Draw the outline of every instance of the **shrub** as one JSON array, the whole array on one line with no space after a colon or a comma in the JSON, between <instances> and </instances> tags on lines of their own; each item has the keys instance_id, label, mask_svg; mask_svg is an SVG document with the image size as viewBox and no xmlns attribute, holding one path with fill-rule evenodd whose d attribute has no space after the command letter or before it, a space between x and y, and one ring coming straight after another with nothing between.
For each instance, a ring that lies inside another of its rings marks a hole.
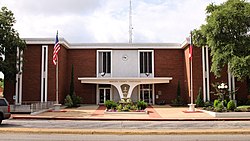
<instances>
[{"instance_id":1,"label":"shrub","mask_svg":"<svg viewBox=\"0 0 250 141\"><path fill-rule=\"evenodd\" d=\"M216 107L218 107L218 105L220 102L220 101L216 99L217 100L214 100L213 106Z\"/></svg>"},{"instance_id":2,"label":"shrub","mask_svg":"<svg viewBox=\"0 0 250 141\"><path fill-rule=\"evenodd\" d=\"M196 106L201 107L205 106L204 105L204 102L202 96L202 90L200 86L197 98L195 102Z\"/></svg>"},{"instance_id":3,"label":"shrub","mask_svg":"<svg viewBox=\"0 0 250 141\"><path fill-rule=\"evenodd\" d=\"M72 94L71 100L72 98L73 106L74 107L78 107L82 100L83 99L79 96L77 96L74 94L73 96Z\"/></svg>"},{"instance_id":4,"label":"shrub","mask_svg":"<svg viewBox=\"0 0 250 141\"><path fill-rule=\"evenodd\" d=\"M213 106L213 102L209 101L208 101L204 103L205 108L206 107Z\"/></svg>"},{"instance_id":5,"label":"shrub","mask_svg":"<svg viewBox=\"0 0 250 141\"><path fill-rule=\"evenodd\" d=\"M119 104L117 107L118 112L121 112L123 108L122 104Z\"/></svg>"},{"instance_id":6,"label":"shrub","mask_svg":"<svg viewBox=\"0 0 250 141\"><path fill-rule=\"evenodd\" d=\"M227 104L227 110L233 111L236 107L236 106L233 100L230 100Z\"/></svg>"},{"instance_id":7,"label":"shrub","mask_svg":"<svg viewBox=\"0 0 250 141\"><path fill-rule=\"evenodd\" d=\"M248 105L244 105L246 106L240 106L235 109L236 112L250 112L250 106Z\"/></svg>"},{"instance_id":8,"label":"shrub","mask_svg":"<svg viewBox=\"0 0 250 141\"><path fill-rule=\"evenodd\" d=\"M142 100L138 100L140 101L137 101L137 106L138 110L145 110L147 107L147 103Z\"/></svg>"},{"instance_id":9,"label":"shrub","mask_svg":"<svg viewBox=\"0 0 250 141\"><path fill-rule=\"evenodd\" d=\"M73 103L70 95L67 95L65 99L65 106L69 107L73 107Z\"/></svg>"},{"instance_id":10,"label":"shrub","mask_svg":"<svg viewBox=\"0 0 250 141\"><path fill-rule=\"evenodd\" d=\"M223 102L218 102L216 107L214 107L214 111L217 112L223 112L224 108L224 107L222 103Z\"/></svg>"},{"instance_id":11,"label":"shrub","mask_svg":"<svg viewBox=\"0 0 250 141\"><path fill-rule=\"evenodd\" d=\"M130 105L128 104L129 105L124 105L122 109L122 111L129 111L130 109Z\"/></svg>"},{"instance_id":12,"label":"shrub","mask_svg":"<svg viewBox=\"0 0 250 141\"><path fill-rule=\"evenodd\" d=\"M104 104L108 110L113 108L113 109L117 107L117 105L114 101L110 100L107 100L107 102L106 100Z\"/></svg>"}]
</instances>

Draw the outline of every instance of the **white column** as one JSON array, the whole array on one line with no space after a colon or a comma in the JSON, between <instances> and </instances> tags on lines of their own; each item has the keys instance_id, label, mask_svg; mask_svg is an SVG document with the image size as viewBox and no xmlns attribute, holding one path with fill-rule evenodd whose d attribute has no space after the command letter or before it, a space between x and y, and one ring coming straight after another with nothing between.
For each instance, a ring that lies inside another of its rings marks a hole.
<instances>
[{"instance_id":1,"label":"white column","mask_svg":"<svg viewBox=\"0 0 250 141\"><path fill-rule=\"evenodd\" d=\"M152 84L152 98L153 102L152 100L153 105L155 105L155 93L154 84Z\"/></svg>"},{"instance_id":2,"label":"white column","mask_svg":"<svg viewBox=\"0 0 250 141\"><path fill-rule=\"evenodd\" d=\"M206 48L202 47L202 65L203 79L203 101L206 102L207 98L206 100L207 95L206 86L206 67L205 63L206 65L205 58L205 49Z\"/></svg>"},{"instance_id":3,"label":"white column","mask_svg":"<svg viewBox=\"0 0 250 141\"><path fill-rule=\"evenodd\" d=\"M47 102L47 82L48 84L47 80L49 78L47 77L48 71L48 47L47 45L43 45L42 48L42 53L41 68L41 102Z\"/></svg>"},{"instance_id":4,"label":"white column","mask_svg":"<svg viewBox=\"0 0 250 141\"><path fill-rule=\"evenodd\" d=\"M23 60L23 51L21 51L20 54L20 62L19 63L20 67L19 70L20 68L19 73L20 71L19 76L19 102L21 105L22 101L22 74Z\"/></svg>"},{"instance_id":5,"label":"white column","mask_svg":"<svg viewBox=\"0 0 250 141\"><path fill-rule=\"evenodd\" d=\"M18 71L17 75L16 73L16 78L15 93L15 104L17 105L21 105L22 101L22 63L23 59L22 56L23 52L21 50L21 53L18 47L17 50L17 54L16 67Z\"/></svg>"},{"instance_id":6,"label":"white column","mask_svg":"<svg viewBox=\"0 0 250 141\"><path fill-rule=\"evenodd\" d=\"M232 82L231 79L232 81L231 77L232 78L229 67L231 66L228 64L228 89L231 94L232 90ZM233 96L232 98L230 93L230 99L233 99Z\"/></svg>"},{"instance_id":7,"label":"white column","mask_svg":"<svg viewBox=\"0 0 250 141\"><path fill-rule=\"evenodd\" d=\"M233 96L233 100L235 100L235 78L232 74L232 86Z\"/></svg>"},{"instance_id":8,"label":"white column","mask_svg":"<svg viewBox=\"0 0 250 141\"><path fill-rule=\"evenodd\" d=\"M207 85L207 100L210 101L210 83L209 78L210 80L209 74L210 70L209 72L209 53L208 46L206 46L206 71Z\"/></svg>"}]
</instances>

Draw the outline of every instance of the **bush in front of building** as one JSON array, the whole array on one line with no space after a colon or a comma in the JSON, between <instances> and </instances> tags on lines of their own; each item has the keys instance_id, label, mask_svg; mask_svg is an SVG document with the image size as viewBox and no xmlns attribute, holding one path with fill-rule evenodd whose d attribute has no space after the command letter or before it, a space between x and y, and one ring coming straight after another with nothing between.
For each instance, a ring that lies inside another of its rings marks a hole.
<instances>
[{"instance_id":1,"label":"bush in front of building","mask_svg":"<svg viewBox=\"0 0 250 141\"><path fill-rule=\"evenodd\" d=\"M171 104L172 102L171 106L183 106L184 105L183 101L181 97L181 90L180 85L180 81L178 81L177 90L177 94L175 99L171 100Z\"/></svg>"},{"instance_id":2,"label":"bush in front of building","mask_svg":"<svg viewBox=\"0 0 250 141\"><path fill-rule=\"evenodd\" d=\"M236 107L236 105L234 101L232 100L230 100L227 104L227 110L234 111L234 110Z\"/></svg>"},{"instance_id":3,"label":"bush in front of building","mask_svg":"<svg viewBox=\"0 0 250 141\"><path fill-rule=\"evenodd\" d=\"M143 110L145 110L147 108L148 104L142 100L138 100L137 103L133 103L131 99L122 99L117 103L111 100L108 100L104 102L104 106L106 107L107 111L124 112L135 112L135 111L137 112Z\"/></svg>"},{"instance_id":4,"label":"bush in front of building","mask_svg":"<svg viewBox=\"0 0 250 141\"><path fill-rule=\"evenodd\" d=\"M224 107L222 103L222 102L219 101L216 106L215 108L214 106L214 112L223 112L224 111Z\"/></svg>"},{"instance_id":5,"label":"bush in front of building","mask_svg":"<svg viewBox=\"0 0 250 141\"><path fill-rule=\"evenodd\" d=\"M204 103L202 95L202 90L200 86L198 93L197 99L196 99L195 103L197 107L203 107L204 105Z\"/></svg>"},{"instance_id":6,"label":"bush in front of building","mask_svg":"<svg viewBox=\"0 0 250 141\"><path fill-rule=\"evenodd\" d=\"M73 107L73 103L70 95L67 95L65 99L65 106L69 107Z\"/></svg>"},{"instance_id":7,"label":"bush in front of building","mask_svg":"<svg viewBox=\"0 0 250 141\"><path fill-rule=\"evenodd\" d=\"M104 106L106 106L107 110L114 109L118 108L117 107L117 103L111 100L107 100L106 102L105 100Z\"/></svg>"},{"instance_id":8,"label":"bush in front of building","mask_svg":"<svg viewBox=\"0 0 250 141\"><path fill-rule=\"evenodd\" d=\"M138 110L145 110L147 108L148 104L142 100L138 100L137 102L137 106Z\"/></svg>"},{"instance_id":9,"label":"bush in front of building","mask_svg":"<svg viewBox=\"0 0 250 141\"><path fill-rule=\"evenodd\" d=\"M81 103L82 99L80 96L76 96L75 94L72 96L71 96L73 104L73 107L79 107L80 103Z\"/></svg>"},{"instance_id":10,"label":"bush in front of building","mask_svg":"<svg viewBox=\"0 0 250 141\"><path fill-rule=\"evenodd\" d=\"M243 105L245 106L240 106L235 109L234 111L237 112L250 112L250 106L248 105Z\"/></svg>"}]
</instances>

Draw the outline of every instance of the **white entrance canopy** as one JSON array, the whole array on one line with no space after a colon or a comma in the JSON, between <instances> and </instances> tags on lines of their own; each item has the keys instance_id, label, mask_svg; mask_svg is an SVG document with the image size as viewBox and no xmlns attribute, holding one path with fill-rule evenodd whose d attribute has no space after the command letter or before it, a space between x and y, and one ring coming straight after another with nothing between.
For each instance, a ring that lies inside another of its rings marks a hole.
<instances>
[{"instance_id":1,"label":"white entrance canopy","mask_svg":"<svg viewBox=\"0 0 250 141\"><path fill-rule=\"evenodd\" d=\"M116 87L119 93L121 99L122 98L130 98L132 94L133 89L138 85L143 84L153 84L166 83L170 83L170 80L172 80L172 77L147 77L143 78L133 77L129 78L131 77L95 77L96 78L90 77L92 78L86 77L80 77L77 79L81 81L81 83L96 84L110 84ZM125 88L124 86L125 84ZM127 86L129 87L126 87Z\"/></svg>"}]
</instances>

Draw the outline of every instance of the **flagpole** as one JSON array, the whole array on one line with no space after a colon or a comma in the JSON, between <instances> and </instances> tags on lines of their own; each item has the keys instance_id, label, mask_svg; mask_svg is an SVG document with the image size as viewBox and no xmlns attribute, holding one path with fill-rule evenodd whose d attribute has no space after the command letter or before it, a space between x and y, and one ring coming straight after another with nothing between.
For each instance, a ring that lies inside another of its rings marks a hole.
<instances>
[{"instance_id":1,"label":"flagpole","mask_svg":"<svg viewBox=\"0 0 250 141\"><path fill-rule=\"evenodd\" d=\"M195 105L197 104L194 104L193 95L193 80L192 65L193 55L193 51L192 36L192 31L190 34L190 48L192 49L188 50L192 52L189 52L190 57L189 55L190 65L190 95L191 99L190 102L192 103L188 104L189 105L189 109L188 111L194 112L195 110Z\"/></svg>"},{"instance_id":2,"label":"flagpole","mask_svg":"<svg viewBox=\"0 0 250 141\"><path fill-rule=\"evenodd\" d=\"M58 30L56 36L56 41L54 46L53 57L53 63L56 67L56 103L54 105L54 110L56 111L60 111L60 108L61 104L59 104L59 100L58 87L59 87L58 84L59 82L58 81L59 77L58 76L59 66L58 53L60 49L60 46L58 38Z\"/></svg>"},{"instance_id":3,"label":"flagpole","mask_svg":"<svg viewBox=\"0 0 250 141\"><path fill-rule=\"evenodd\" d=\"M191 58L190 65L190 90L191 100L191 104L193 104L193 79L192 66L192 60Z\"/></svg>"},{"instance_id":4,"label":"flagpole","mask_svg":"<svg viewBox=\"0 0 250 141\"><path fill-rule=\"evenodd\" d=\"M59 67L58 63L58 59L57 58L56 65L56 104L59 104L59 101L58 98L59 100L58 95L58 65ZM57 57L58 57L58 56L57 55Z\"/></svg>"}]
</instances>

